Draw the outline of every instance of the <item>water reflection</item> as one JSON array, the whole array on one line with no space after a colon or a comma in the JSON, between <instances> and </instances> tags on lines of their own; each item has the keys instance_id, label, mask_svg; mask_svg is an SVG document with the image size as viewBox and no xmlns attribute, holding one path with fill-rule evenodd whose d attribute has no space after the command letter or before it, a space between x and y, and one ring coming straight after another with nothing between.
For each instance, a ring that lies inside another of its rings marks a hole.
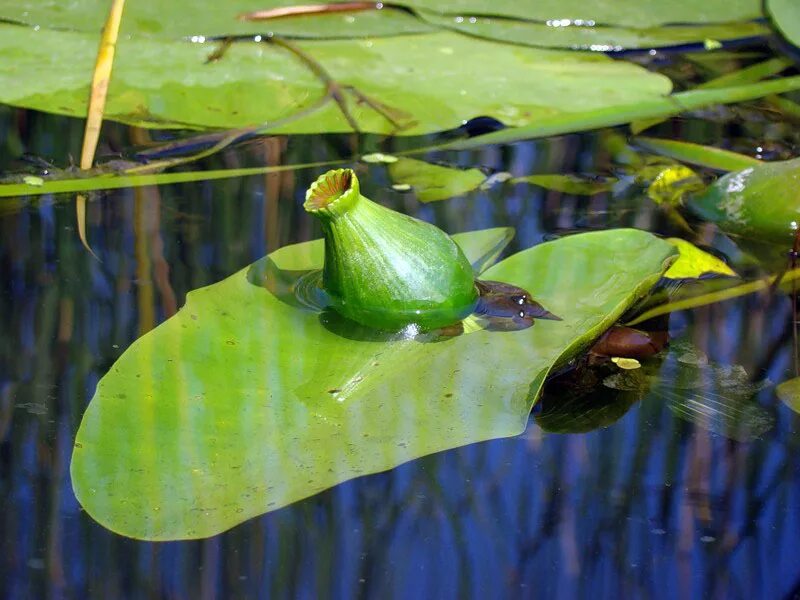
<instances>
[{"instance_id":1,"label":"water reflection","mask_svg":"<svg viewBox=\"0 0 800 600\"><path fill-rule=\"evenodd\" d=\"M118 191L90 205L90 238L103 263L96 262L82 250L75 234L72 206L52 197L0 218L0 435L0 579L4 597L288 597L292 596L525 597L585 595L595 597L792 597L800 591L800 568L797 564L800 496L798 416L776 402L770 388L758 392L757 401L775 417L775 428L762 438L740 444L678 420L660 398L648 395L612 426L581 435L549 435L532 423L524 436L474 445L421 459L385 473L349 482L205 541L152 544L121 538L90 521L75 501L67 471L75 431L98 379L130 343L184 302L186 291L217 281L277 247L317 236L302 212L299 194L317 173L300 173L160 189L158 195ZM670 233L668 224L655 208L617 200L613 211L606 196L587 200L521 186L506 196L492 191L438 205L418 207L410 199L379 191L374 195L453 231L500 225L517 225L516 249L539 242L544 234L565 229L629 224ZM742 365L757 379L785 380L790 364L789 300L753 297L676 316L671 325L673 335L683 333L713 361ZM594 154L596 136L584 135L470 154L464 161L529 171L592 171L605 159ZM36 148L62 157L79 139L63 129ZM257 145L215 159L227 164L256 162L273 150ZM58 122L27 114L30 128L56 132ZM325 155L324 145L280 150L285 160L302 153Z\"/></svg>"}]
</instances>

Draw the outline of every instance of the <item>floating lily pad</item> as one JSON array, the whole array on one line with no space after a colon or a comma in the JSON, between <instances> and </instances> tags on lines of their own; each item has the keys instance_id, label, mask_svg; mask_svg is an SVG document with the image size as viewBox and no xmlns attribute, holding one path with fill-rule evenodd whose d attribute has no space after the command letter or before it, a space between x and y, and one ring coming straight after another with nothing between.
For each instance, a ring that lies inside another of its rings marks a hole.
<instances>
[{"instance_id":1,"label":"floating lily pad","mask_svg":"<svg viewBox=\"0 0 800 600\"><path fill-rule=\"evenodd\" d=\"M505 18L438 14L425 12L421 14L429 23L479 37L528 46L577 49L603 52L627 49L663 47L702 42L708 39L727 41L744 38L770 35L770 29L761 23L742 22L719 24L668 26L641 29L639 24L629 27L583 26L572 23L561 26L562 19L552 19L547 22L538 22Z\"/></svg>"},{"instance_id":2,"label":"floating lily pad","mask_svg":"<svg viewBox=\"0 0 800 600\"><path fill-rule=\"evenodd\" d=\"M484 271L481 278L504 281L525 288L564 321L538 321L532 328L511 332L480 331L437 340L398 335L389 338L338 323L335 317L305 308L290 291L308 270L321 268L324 249L321 241L285 247L217 284L191 292L179 313L134 343L100 381L78 431L70 468L76 496L90 516L114 531L132 537L157 540L196 538L214 535L259 514L284 506L354 477L388 469L416 457L483 440L520 434L551 368L578 353L651 288L673 259L674 247L647 233L635 230L610 230L567 237L520 252ZM485 263L487 247L494 256L506 234L505 230L454 235L473 264Z\"/></svg>"},{"instance_id":3,"label":"floating lily pad","mask_svg":"<svg viewBox=\"0 0 800 600\"><path fill-rule=\"evenodd\" d=\"M691 0L496 0L489 5L483 0L404 0L404 4L444 14L461 15L494 15L545 22L560 21L554 26L566 26L612 24L640 28L652 27L670 23L718 23L751 20L762 16L760 0L708 0L702 3Z\"/></svg>"},{"instance_id":4,"label":"floating lily pad","mask_svg":"<svg viewBox=\"0 0 800 600\"><path fill-rule=\"evenodd\" d=\"M365 96L356 96L351 88L342 91L352 114L362 132L418 134L455 128L464 120L488 114L510 125L525 124L545 116L566 115L659 98L670 92L670 80L640 67L596 54L526 48L478 40L451 32L364 40L297 41L298 48L320 63L342 86L350 86ZM205 64L216 45L139 38L119 41L105 117L142 126L231 128L258 124L275 125L273 131L291 133L340 132L353 130L334 101L311 111L327 94L325 86L297 56L284 48L264 43L249 42L233 44L220 60ZM84 116L98 42L96 35L0 25L0 102L67 115ZM472 56L488 67L474 78L475 60L463 59ZM64 68L63 56L70 56L70 68Z\"/></svg>"},{"instance_id":5,"label":"floating lily pad","mask_svg":"<svg viewBox=\"0 0 800 600\"><path fill-rule=\"evenodd\" d=\"M237 18L242 14L278 7L296 5L296 2L276 0L238 0L222 2L198 2L147 0L139 0L125 4L120 34L124 37L196 38L253 35L274 33L278 35L308 38L351 38L432 32L433 27L403 10L394 9L342 12L260 21L248 21ZM103 28L110 4L107 0L73 0L67 3L56 0L0 0L0 18L10 22L52 29L97 33Z\"/></svg>"},{"instance_id":6,"label":"floating lily pad","mask_svg":"<svg viewBox=\"0 0 800 600\"><path fill-rule=\"evenodd\" d=\"M467 149L492 144L505 144L523 140L619 125L636 121L667 118L684 112L706 107L716 104L729 104L747 101L775 94L781 94L800 89L800 76L793 76L765 81L754 84L737 85L726 88L685 91L627 106L620 105L609 109L601 109L570 114L557 114L539 118L527 125L508 128L463 140L454 140L446 144L437 145L438 149L452 148L457 149Z\"/></svg>"},{"instance_id":7,"label":"floating lily pad","mask_svg":"<svg viewBox=\"0 0 800 600\"><path fill-rule=\"evenodd\" d=\"M354 37L421 32L431 30L429 26L411 14L388 5L382 9L275 19L265 22L246 22L237 18L239 14L299 4L290 0L235 0L228 2L202 2L139 0L126 4L122 28L122 36L137 35L176 37L243 35L273 32L304 37ZM488 5L481 0L402 0L394 4L432 15L446 15L450 18L478 15L503 17L540 22L541 26L565 30L590 30L599 25L619 25L634 29L645 29L671 23L702 25L722 22L724 28L738 27L733 22L762 18L760 0L710 0L701 3L693 0L502 0ZM102 28L109 4L103 0L76 0L66 3L55 0L0 0L0 18L7 21L48 28L95 32ZM724 30L706 38L729 39ZM333 0L307 4L335 4ZM786 5L793 0L782 0Z\"/></svg>"},{"instance_id":8,"label":"floating lily pad","mask_svg":"<svg viewBox=\"0 0 800 600\"><path fill-rule=\"evenodd\" d=\"M637 174L638 178L646 180L652 176L652 181L648 187L647 192L648 197L656 203L669 207L680 205L689 194L704 190L706 186L702 179L688 167L679 165L650 165L639 170Z\"/></svg>"},{"instance_id":9,"label":"floating lily pad","mask_svg":"<svg viewBox=\"0 0 800 600\"><path fill-rule=\"evenodd\" d=\"M794 0L765 0L765 6L767 14L771 17L773 23L787 41L800 48L800 4Z\"/></svg>"}]
</instances>

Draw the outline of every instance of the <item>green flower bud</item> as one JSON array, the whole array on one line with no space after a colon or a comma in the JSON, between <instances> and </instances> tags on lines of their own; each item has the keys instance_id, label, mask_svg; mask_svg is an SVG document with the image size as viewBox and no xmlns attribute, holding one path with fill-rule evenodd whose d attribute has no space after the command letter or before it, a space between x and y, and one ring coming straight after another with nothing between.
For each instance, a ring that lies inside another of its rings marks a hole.
<instances>
[{"instance_id":1,"label":"green flower bud","mask_svg":"<svg viewBox=\"0 0 800 600\"><path fill-rule=\"evenodd\" d=\"M397 330L413 323L426 330L453 324L471 313L476 305L478 298L471 265L457 244L446 234L435 226L391 210L375 203L360 194L359 182L351 169L338 169L320 176L307 192L304 209L318 217L322 223L325 241L325 256L323 272L323 285L335 310L347 318L372 328L387 330Z\"/></svg>"}]
</instances>

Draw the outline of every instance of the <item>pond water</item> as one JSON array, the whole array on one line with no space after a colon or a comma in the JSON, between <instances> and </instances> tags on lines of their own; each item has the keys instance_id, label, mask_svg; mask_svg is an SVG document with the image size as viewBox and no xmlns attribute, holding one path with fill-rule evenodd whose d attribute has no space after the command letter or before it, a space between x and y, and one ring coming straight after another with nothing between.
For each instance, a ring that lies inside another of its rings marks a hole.
<instances>
[{"instance_id":1,"label":"pond water","mask_svg":"<svg viewBox=\"0 0 800 600\"><path fill-rule=\"evenodd\" d=\"M111 191L96 196L88 207L88 236L98 261L82 248L76 230L73 197L53 195L0 204L0 595L7 598L163 598L350 597L446 598L539 597L635 597L790 598L800 596L800 431L800 417L777 399L774 385L794 376L791 300L785 295L754 295L672 315L668 325L677 354L655 363L650 390L594 385L576 399L579 384L551 385L533 412L524 435L474 444L424 457L385 472L351 480L207 539L156 543L133 540L103 528L83 511L73 492L69 468L76 431L99 379L135 340L175 313L191 290L217 282L281 246L320 237L319 225L302 210L303 193L321 169L303 169L257 176ZM384 165L356 165L366 196L453 232L503 226L517 229L507 254L571 232L626 226L668 235L684 233L635 183L587 198L523 184L500 184L443 202L421 204L410 194L393 190ZM524 175L535 173L614 174L603 131L466 151L430 152L425 159ZM790 158L798 140L791 126L749 106L669 120L647 133L720 146L771 159ZM82 121L0 106L0 172L16 170L24 152L61 165L80 152ZM192 167L212 169L337 160L353 155L352 136L266 137L238 145ZM145 143L142 131L107 123L101 151L111 156ZM712 383L699 390L679 386L682 364L698 367ZM367 137L360 148L397 151L421 141ZM731 245L701 226L704 241L739 260ZM499 369L526 356L486 356ZM600 407L606 416L583 418ZM546 432L573 427L583 433ZM730 413L745 421L731 426Z\"/></svg>"}]
</instances>

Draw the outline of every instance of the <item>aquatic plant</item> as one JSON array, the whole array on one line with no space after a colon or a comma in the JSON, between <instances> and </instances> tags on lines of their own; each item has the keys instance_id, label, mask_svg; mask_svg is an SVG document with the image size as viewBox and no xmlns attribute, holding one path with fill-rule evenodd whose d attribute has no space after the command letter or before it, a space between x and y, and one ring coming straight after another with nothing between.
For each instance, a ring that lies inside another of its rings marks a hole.
<instances>
[{"instance_id":1,"label":"aquatic plant","mask_svg":"<svg viewBox=\"0 0 800 600\"><path fill-rule=\"evenodd\" d=\"M471 265L458 245L445 233L435 226L384 207L362 196L356 174L351 169L336 169L321 175L307 191L304 209L321 220L325 239L325 257L323 271L323 286L336 310L345 317L367 326L387 330L396 330L410 324L426 328L436 328L452 324L469 315L476 306L478 295Z\"/></svg>"},{"instance_id":2,"label":"aquatic plant","mask_svg":"<svg viewBox=\"0 0 800 600\"><path fill-rule=\"evenodd\" d=\"M283 290L293 288L298 278L324 267L323 240L284 247L216 284L190 292L183 309L132 344L99 383L77 434L70 472L75 494L87 513L107 528L132 537L163 540L205 537L358 476L385 470L417 457L484 440L521 434L549 373L584 350L653 287L676 256L674 246L643 231L623 229L573 235L527 249L493 264L511 237L505 228L453 234L478 277L536 291L536 296L564 320L544 322L509 334L481 329L433 343L397 334L354 335L355 325L342 336L330 329L319 312L296 304Z\"/></svg>"}]
</instances>

